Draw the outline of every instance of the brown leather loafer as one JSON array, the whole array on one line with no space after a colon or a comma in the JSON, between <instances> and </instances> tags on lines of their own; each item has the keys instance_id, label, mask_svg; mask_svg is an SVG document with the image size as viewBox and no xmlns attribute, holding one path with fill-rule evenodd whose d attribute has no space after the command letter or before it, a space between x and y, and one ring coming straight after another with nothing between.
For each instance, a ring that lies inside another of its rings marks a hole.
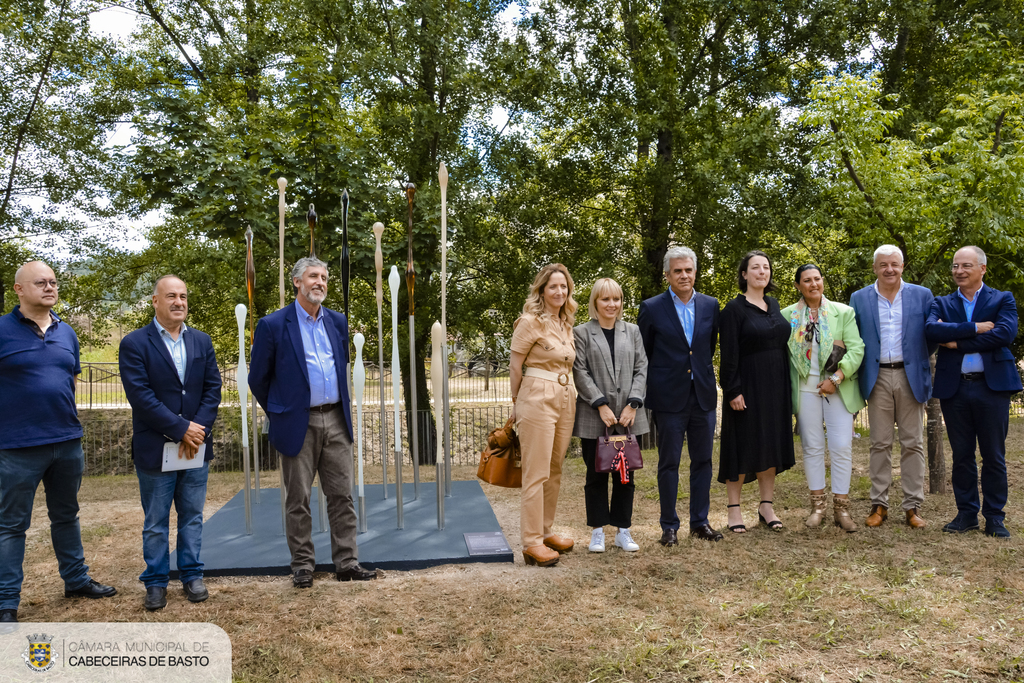
<instances>
[{"instance_id":1,"label":"brown leather loafer","mask_svg":"<svg viewBox=\"0 0 1024 683\"><path fill-rule=\"evenodd\" d=\"M544 545L553 550L559 553L565 553L571 551L574 546L574 541L571 539L566 539L555 534L544 539Z\"/></svg>"},{"instance_id":2,"label":"brown leather loafer","mask_svg":"<svg viewBox=\"0 0 1024 683\"><path fill-rule=\"evenodd\" d=\"M871 512L864 523L868 527L879 527L886 521L888 514L887 507L880 505L873 505Z\"/></svg>"},{"instance_id":3,"label":"brown leather loafer","mask_svg":"<svg viewBox=\"0 0 1024 683\"><path fill-rule=\"evenodd\" d=\"M532 565L546 567L556 565L560 558L559 553L554 551L543 545L537 545L523 549L524 562L528 565Z\"/></svg>"},{"instance_id":4,"label":"brown leather loafer","mask_svg":"<svg viewBox=\"0 0 1024 683\"><path fill-rule=\"evenodd\" d=\"M913 508L905 511L907 525L916 529L925 528L927 525L926 521L920 516L917 508Z\"/></svg>"}]
</instances>

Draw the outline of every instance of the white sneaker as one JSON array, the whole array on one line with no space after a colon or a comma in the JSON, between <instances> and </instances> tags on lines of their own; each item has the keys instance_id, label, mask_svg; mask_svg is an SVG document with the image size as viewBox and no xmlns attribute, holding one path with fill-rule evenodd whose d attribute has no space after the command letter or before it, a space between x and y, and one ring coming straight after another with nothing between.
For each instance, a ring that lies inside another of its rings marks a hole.
<instances>
[{"instance_id":1,"label":"white sneaker","mask_svg":"<svg viewBox=\"0 0 1024 683\"><path fill-rule=\"evenodd\" d=\"M634 552L639 550L639 546L632 538L629 529L622 529L620 528L617 533L614 540L615 545L628 552Z\"/></svg>"},{"instance_id":2,"label":"white sneaker","mask_svg":"<svg viewBox=\"0 0 1024 683\"><path fill-rule=\"evenodd\" d=\"M605 541L603 528L598 527L593 529L589 549L590 552L599 553L605 552Z\"/></svg>"}]
</instances>

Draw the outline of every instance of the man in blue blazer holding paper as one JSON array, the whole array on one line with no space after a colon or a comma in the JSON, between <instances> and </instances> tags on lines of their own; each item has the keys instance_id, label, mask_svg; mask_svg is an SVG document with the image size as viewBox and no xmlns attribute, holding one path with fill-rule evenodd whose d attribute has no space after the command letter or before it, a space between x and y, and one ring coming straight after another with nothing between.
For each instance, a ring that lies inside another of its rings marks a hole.
<instances>
[{"instance_id":1,"label":"man in blue blazer holding paper","mask_svg":"<svg viewBox=\"0 0 1024 683\"><path fill-rule=\"evenodd\" d=\"M338 581L376 579L375 571L361 567L357 561L356 518L352 494L353 476L352 438L353 434L346 371L349 343L346 317L321 305L327 295L328 273L326 264L313 256L300 259L292 269L292 283L296 290L295 302L261 319L256 331L248 378L251 391L266 412L270 422L269 440L282 456L282 492L285 497L287 539L295 588L311 588L316 564L310 505L311 487L317 472L326 497L333 561Z\"/></svg>"},{"instance_id":2,"label":"man in blue blazer holding paper","mask_svg":"<svg viewBox=\"0 0 1024 683\"><path fill-rule=\"evenodd\" d=\"M1008 490L1005 449L1011 395L1022 390L1021 378L1009 347L1018 333L1018 315L1012 293L995 290L984 285L983 279L987 269L987 258L983 250L975 246L966 246L957 251L953 258L952 273L958 288L951 294L936 298L932 306L926 330L929 341L940 343L936 366L934 394L940 401L953 456L952 480L958 515L942 529L950 533L962 533L977 529L979 509L986 520L985 534L997 538L1010 538L1004 523L1004 511ZM982 454L981 485L983 504L979 504L976 445Z\"/></svg>"},{"instance_id":3,"label":"man in blue blazer holding paper","mask_svg":"<svg viewBox=\"0 0 1024 683\"><path fill-rule=\"evenodd\" d=\"M664 258L664 272L669 284L668 291L642 302L638 316L638 324L649 363L647 390L645 405L655 413L659 459L657 478L661 510L662 546L676 546L680 522L676 509L679 473L684 437L689 441L689 480L690 486L689 527L691 535L704 540L719 541L723 535L711 527L708 520L712 474L712 449L716 423L717 389L713 363L719 332L719 308L717 299L694 291L698 259L690 248L675 247L668 250Z\"/></svg>"},{"instance_id":4,"label":"man in blue blazer holding paper","mask_svg":"<svg viewBox=\"0 0 1024 683\"><path fill-rule=\"evenodd\" d=\"M193 603L208 599L200 553L209 461L214 457L210 438L221 398L221 378L210 336L184 324L188 311L187 285L177 276L166 275L156 280L151 301L155 312L153 323L127 335L120 343L119 357L120 377L133 412L132 450L144 513L143 548L146 569L139 579L146 585L145 609L152 611L166 606L166 588L169 581L169 518L172 501L177 512L177 566L186 597Z\"/></svg>"},{"instance_id":5,"label":"man in blue blazer holding paper","mask_svg":"<svg viewBox=\"0 0 1024 683\"><path fill-rule=\"evenodd\" d=\"M872 262L877 281L854 293L850 301L866 351L858 374L862 396L867 400L870 429L870 447L871 511L864 524L869 527L878 527L887 520L892 476L891 458L896 424L901 447L901 481L903 492L902 506L908 527L922 529L927 525L919 513L924 501L924 485L926 470L923 427L926 403L931 395L930 355L935 351L925 338L925 325L934 296L927 288L902 281L904 258L901 250L893 245L882 245L875 250Z\"/></svg>"}]
</instances>

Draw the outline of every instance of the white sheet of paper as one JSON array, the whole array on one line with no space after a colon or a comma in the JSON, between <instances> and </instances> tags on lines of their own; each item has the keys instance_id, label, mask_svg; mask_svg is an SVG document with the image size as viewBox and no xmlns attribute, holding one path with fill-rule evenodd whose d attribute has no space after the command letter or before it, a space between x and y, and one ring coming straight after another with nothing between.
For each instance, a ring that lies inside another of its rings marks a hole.
<instances>
[{"instance_id":1,"label":"white sheet of paper","mask_svg":"<svg viewBox=\"0 0 1024 683\"><path fill-rule=\"evenodd\" d=\"M184 457L179 458L178 454L180 443L169 442L164 444L162 471L166 472L198 468L202 467L204 460L206 447L205 443L201 444L195 457L191 460Z\"/></svg>"}]
</instances>

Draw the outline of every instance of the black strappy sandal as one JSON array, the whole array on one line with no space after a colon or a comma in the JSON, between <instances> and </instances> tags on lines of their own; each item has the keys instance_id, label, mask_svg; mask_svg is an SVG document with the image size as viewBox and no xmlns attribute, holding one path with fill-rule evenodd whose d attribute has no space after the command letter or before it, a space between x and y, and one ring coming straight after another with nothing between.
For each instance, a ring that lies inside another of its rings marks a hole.
<instances>
[{"instance_id":1,"label":"black strappy sandal","mask_svg":"<svg viewBox=\"0 0 1024 683\"><path fill-rule=\"evenodd\" d=\"M734 533L744 533L747 531L745 525L741 523L736 525L729 525L728 528ZM733 505L727 505L727 508L740 507L740 504L735 504Z\"/></svg>"},{"instance_id":2,"label":"black strappy sandal","mask_svg":"<svg viewBox=\"0 0 1024 683\"><path fill-rule=\"evenodd\" d=\"M778 532L783 529L783 523L779 520L775 520L771 522L767 521L760 511L760 505L765 503L769 504L773 504L773 501L766 501L762 500L759 504L758 511L759 522L769 528L771 531Z\"/></svg>"}]
</instances>

